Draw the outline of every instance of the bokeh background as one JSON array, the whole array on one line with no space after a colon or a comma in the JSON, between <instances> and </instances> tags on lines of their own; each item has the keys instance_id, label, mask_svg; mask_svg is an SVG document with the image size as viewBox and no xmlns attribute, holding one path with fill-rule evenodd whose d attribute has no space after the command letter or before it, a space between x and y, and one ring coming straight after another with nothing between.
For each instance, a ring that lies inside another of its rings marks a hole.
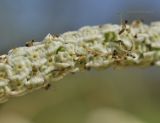
<instances>
[{"instance_id":1,"label":"bokeh background","mask_svg":"<svg viewBox=\"0 0 160 123\"><path fill-rule=\"evenodd\" d=\"M19 98L11 99L6 103L0 105L0 123L160 123L160 75L159 77L160 70L158 67L140 68L133 67L131 68L112 68L104 70L92 70L89 72L83 72L68 76L58 82L52 83L52 87L47 91L43 89ZM120 21L126 19L130 22L135 19L143 19L145 23L149 23L152 21L156 21L160 20L160 0L133 0L135 1L127 0L0 0L0 54L6 53L9 49L24 45L26 41L33 39L40 41L49 33L62 33L71 30L75 30L85 25L94 25L108 23L120 23Z\"/></svg>"}]
</instances>

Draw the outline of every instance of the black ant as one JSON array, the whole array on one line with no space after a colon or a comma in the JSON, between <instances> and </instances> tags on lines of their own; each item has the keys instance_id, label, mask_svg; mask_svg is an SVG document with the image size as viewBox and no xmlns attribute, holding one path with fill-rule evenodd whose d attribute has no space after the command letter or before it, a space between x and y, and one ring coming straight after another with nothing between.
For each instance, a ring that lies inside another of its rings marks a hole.
<instances>
[{"instance_id":1,"label":"black ant","mask_svg":"<svg viewBox=\"0 0 160 123\"><path fill-rule=\"evenodd\" d=\"M123 24L122 22L122 28L119 32L119 35L123 33L126 29L126 24L128 24L128 20L125 20Z\"/></svg>"},{"instance_id":2,"label":"black ant","mask_svg":"<svg viewBox=\"0 0 160 123\"><path fill-rule=\"evenodd\" d=\"M138 37L136 33L134 36L134 38L137 38Z\"/></svg>"},{"instance_id":3,"label":"black ant","mask_svg":"<svg viewBox=\"0 0 160 123\"><path fill-rule=\"evenodd\" d=\"M49 90L51 86L51 84L49 82L48 84L44 86L44 88L45 90Z\"/></svg>"},{"instance_id":4,"label":"black ant","mask_svg":"<svg viewBox=\"0 0 160 123\"><path fill-rule=\"evenodd\" d=\"M31 40L31 41L26 42L25 46L26 44L26 47L30 47L33 46L33 42L35 42L35 40Z\"/></svg>"}]
</instances>

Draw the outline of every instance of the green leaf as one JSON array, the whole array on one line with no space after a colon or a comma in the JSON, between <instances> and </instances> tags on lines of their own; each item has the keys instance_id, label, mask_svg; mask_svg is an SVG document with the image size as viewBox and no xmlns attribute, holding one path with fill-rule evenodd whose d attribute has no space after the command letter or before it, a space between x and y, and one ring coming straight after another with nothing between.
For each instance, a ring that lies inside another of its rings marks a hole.
<instances>
[{"instance_id":1,"label":"green leaf","mask_svg":"<svg viewBox=\"0 0 160 123\"><path fill-rule=\"evenodd\" d=\"M104 34L105 39L104 42L113 41L117 40L117 36L116 36L115 32L108 32Z\"/></svg>"}]
</instances>

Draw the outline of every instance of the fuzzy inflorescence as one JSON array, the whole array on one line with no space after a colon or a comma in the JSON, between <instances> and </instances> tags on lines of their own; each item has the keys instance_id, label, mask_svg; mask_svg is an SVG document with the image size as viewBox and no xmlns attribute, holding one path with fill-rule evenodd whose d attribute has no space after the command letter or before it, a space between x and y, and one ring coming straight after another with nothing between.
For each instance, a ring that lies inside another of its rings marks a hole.
<instances>
[{"instance_id":1,"label":"fuzzy inflorescence","mask_svg":"<svg viewBox=\"0 0 160 123\"><path fill-rule=\"evenodd\" d=\"M49 34L40 42L30 41L26 43L26 46L13 49L9 51L7 55L0 56L0 101L3 102L7 100L10 97L20 96L39 88L48 88L50 82L56 81L62 79L66 75L70 73L74 73L81 70L88 70L91 68L105 68L111 66L141 66L160 65L160 22L156 22L146 25L139 21L135 21L131 24L124 23L123 25L107 24L96 26L86 26L81 28L77 31L66 32L66 33L59 35L53 35Z\"/></svg>"}]
</instances>

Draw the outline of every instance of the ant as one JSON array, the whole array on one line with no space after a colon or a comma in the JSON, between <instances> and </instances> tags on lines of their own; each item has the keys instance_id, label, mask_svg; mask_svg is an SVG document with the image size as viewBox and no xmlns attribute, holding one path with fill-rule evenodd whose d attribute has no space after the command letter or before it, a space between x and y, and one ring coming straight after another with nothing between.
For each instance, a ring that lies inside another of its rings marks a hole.
<instances>
[{"instance_id":1,"label":"ant","mask_svg":"<svg viewBox=\"0 0 160 123\"><path fill-rule=\"evenodd\" d=\"M45 91L46 90L49 90L51 88L51 84L49 82L48 84L44 86Z\"/></svg>"},{"instance_id":2,"label":"ant","mask_svg":"<svg viewBox=\"0 0 160 123\"><path fill-rule=\"evenodd\" d=\"M31 41L26 42L25 46L26 44L26 47L30 47L33 46L33 42L35 42L35 40L31 40Z\"/></svg>"},{"instance_id":3,"label":"ant","mask_svg":"<svg viewBox=\"0 0 160 123\"><path fill-rule=\"evenodd\" d=\"M135 34L134 37L136 40L138 38L137 34Z\"/></svg>"},{"instance_id":4,"label":"ant","mask_svg":"<svg viewBox=\"0 0 160 123\"><path fill-rule=\"evenodd\" d=\"M128 20L125 20L123 24L122 22L122 28L119 32L119 35L123 33L126 29L126 25L128 24Z\"/></svg>"}]
</instances>

